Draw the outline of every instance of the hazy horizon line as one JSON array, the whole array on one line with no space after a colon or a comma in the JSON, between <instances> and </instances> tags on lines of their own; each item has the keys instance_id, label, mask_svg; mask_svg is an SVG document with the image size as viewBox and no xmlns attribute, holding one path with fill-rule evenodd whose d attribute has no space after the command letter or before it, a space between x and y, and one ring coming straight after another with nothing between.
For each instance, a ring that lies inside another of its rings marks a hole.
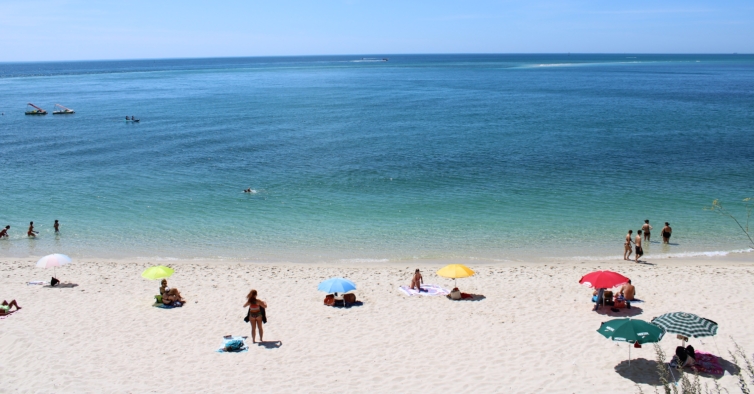
<instances>
[{"instance_id":1,"label":"hazy horizon line","mask_svg":"<svg viewBox=\"0 0 754 394\"><path fill-rule=\"evenodd\" d=\"M49 63L99 62L136 61L161 60L194 60L217 59L237 59L260 58L289 58L320 57L373 56L381 57L398 56L430 56L443 55L447 56L476 55L657 55L680 56L741 55L754 55L754 53L728 52L684 53L652 52L452 52L438 53L430 52L420 53L396 53L326 54L279 55L259 55L237 56L176 57L154 58L124 58L102 59L73 59L51 60L34 60L0 61L0 64Z\"/></svg>"}]
</instances>

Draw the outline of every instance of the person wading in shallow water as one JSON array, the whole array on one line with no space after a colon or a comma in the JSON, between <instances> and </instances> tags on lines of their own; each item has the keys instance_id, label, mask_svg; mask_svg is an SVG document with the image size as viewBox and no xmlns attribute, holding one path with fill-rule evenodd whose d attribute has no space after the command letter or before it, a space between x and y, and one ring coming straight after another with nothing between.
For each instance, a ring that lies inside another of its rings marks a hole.
<instances>
[{"instance_id":1,"label":"person wading in shallow water","mask_svg":"<svg viewBox=\"0 0 754 394\"><path fill-rule=\"evenodd\" d=\"M29 228L27 232L27 236L33 238L37 237L36 236L36 232L34 231L34 227L33 222L34 221L30 222Z\"/></svg>"},{"instance_id":2,"label":"person wading in shallow water","mask_svg":"<svg viewBox=\"0 0 754 394\"><path fill-rule=\"evenodd\" d=\"M650 240L650 236L651 234L650 231L654 228L649 224L649 220L645 220L645 224L642 226L642 230L644 234L644 240L648 242L649 244Z\"/></svg>"},{"instance_id":3,"label":"person wading in shallow water","mask_svg":"<svg viewBox=\"0 0 754 394\"><path fill-rule=\"evenodd\" d=\"M639 263L639 258L644 254L642 246L642 230L638 230L637 235L634 242L635 244L635 262Z\"/></svg>"},{"instance_id":4,"label":"person wading in shallow water","mask_svg":"<svg viewBox=\"0 0 754 394\"><path fill-rule=\"evenodd\" d=\"M60 221L56 220L54 222L54 231L55 233L59 233L59 222Z\"/></svg>"},{"instance_id":5,"label":"person wading in shallow water","mask_svg":"<svg viewBox=\"0 0 754 394\"><path fill-rule=\"evenodd\" d=\"M665 222L665 227L662 229L661 234L663 241L664 244L668 244L670 238L672 234L672 228L670 227L668 222Z\"/></svg>"},{"instance_id":6,"label":"person wading in shallow water","mask_svg":"<svg viewBox=\"0 0 754 394\"><path fill-rule=\"evenodd\" d=\"M625 239L624 246L624 260L630 260L630 257L632 253L632 235L633 231L629 229Z\"/></svg>"}]
</instances>

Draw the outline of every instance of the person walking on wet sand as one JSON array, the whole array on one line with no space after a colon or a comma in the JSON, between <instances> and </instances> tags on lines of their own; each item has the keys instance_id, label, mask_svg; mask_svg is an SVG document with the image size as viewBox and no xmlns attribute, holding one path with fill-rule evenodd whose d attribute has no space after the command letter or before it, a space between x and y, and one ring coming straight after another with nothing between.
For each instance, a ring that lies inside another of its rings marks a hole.
<instances>
[{"instance_id":1,"label":"person walking on wet sand","mask_svg":"<svg viewBox=\"0 0 754 394\"><path fill-rule=\"evenodd\" d=\"M33 221L31 222L30 223L29 228L27 232L27 236L33 238L35 238L37 233L34 229Z\"/></svg>"},{"instance_id":2,"label":"person walking on wet sand","mask_svg":"<svg viewBox=\"0 0 754 394\"><path fill-rule=\"evenodd\" d=\"M5 228L1 229L0 230L0 238L6 237L7 239L9 236L8 231L10 228L10 226L8 224Z\"/></svg>"},{"instance_id":3,"label":"person walking on wet sand","mask_svg":"<svg viewBox=\"0 0 754 394\"><path fill-rule=\"evenodd\" d=\"M664 244L668 244L672 233L672 228L670 227L668 222L665 222L665 227L662 229L661 234L663 241Z\"/></svg>"},{"instance_id":4,"label":"person walking on wet sand","mask_svg":"<svg viewBox=\"0 0 754 394\"><path fill-rule=\"evenodd\" d=\"M639 263L639 258L644 254L642 246L642 230L638 230L637 235L634 242L635 244L635 262Z\"/></svg>"},{"instance_id":5,"label":"person walking on wet sand","mask_svg":"<svg viewBox=\"0 0 754 394\"><path fill-rule=\"evenodd\" d=\"M649 244L650 240L650 237L651 233L650 233L653 228L649 223L649 220L645 220L645 224L642 226L642 230L644 234L644 240L648 242Z\"/></svg>"},{"instance_id":6,"label":"person walking on wet sand","mask_svg":"<svg viewBox=\"0 0 754 394\"><path fill-rule=\"evenodd\" d=\"M632 235L633 231L632 230L628 230L628 232L625 238L624 247L624 260L630 260L630 257L632 253Z\"/></svg>"},{"instance_id":7,"label":"person walking on wet sand","mask_svg":"<svg viewBox=\"0 0 754 394\"><path fill-rule=\"evenodd\" d=\"M59 222L60 221L56 220L54 222L54 231L55 233L59 233Z\"/></svg>"}]
</instances>

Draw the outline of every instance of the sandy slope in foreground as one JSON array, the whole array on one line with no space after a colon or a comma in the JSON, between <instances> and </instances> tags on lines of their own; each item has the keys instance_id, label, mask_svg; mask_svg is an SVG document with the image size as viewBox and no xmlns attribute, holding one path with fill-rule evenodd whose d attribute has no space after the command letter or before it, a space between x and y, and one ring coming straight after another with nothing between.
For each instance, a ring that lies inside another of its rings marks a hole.
<instances>
[{"instance_id":1,"label":"sandy slope in foreground","mask_svg":"<svg viewBox=\"0 0 754 394\"><path fill-rule=\"evenodd\" d=\"M59 270L58 277L79 284L73 288L49 288L25 285L28 280L49 278L50 272L35 268L30 260L0 262L0 298L16 298L24 309L0 322L0 392L274 392L344 392L437 390L471 392L636 392L635 382L651 392L657 382L652 346L633 350L634 361L627 367L627 345L610 342L594 331L609 317L590 311L589 291L576 283L582 275L596 269L618 270L634 280L639 297L647 301L632 310L645 320L666 312L683 310L707 317L721 324L717 339L691 340L697 349L725 356L732 347L731 335L750 352L754 351L754 307L750 301L754 276L752 254L732 258L676 259L655 260L656 265L638 265L621 261L569 264L471 264L479 275L458 281L462 290L487 296L480 302L453 302L443 298L407 297L396 289L407 282L414 265L344 266L174 262L177 272L170 281L191 301L182 309L162 310L151 306L158 284L139 277L148 263L81 261ZM265 341L281 341L254 347L247 354L216 354L223 334L249 334L249 326L242 322L244 296L253 286L269 304ZM348 276L360 286L357 295L365 305L346 310L325 307L315 286L330 276ZM445 262L421 263L427 282L449 286L452 282L433 274ZM669 354L679 342L670 335L660 344ZM735 393L735 378L727 375L718 381Z\"/></svg>"}]
</instances>

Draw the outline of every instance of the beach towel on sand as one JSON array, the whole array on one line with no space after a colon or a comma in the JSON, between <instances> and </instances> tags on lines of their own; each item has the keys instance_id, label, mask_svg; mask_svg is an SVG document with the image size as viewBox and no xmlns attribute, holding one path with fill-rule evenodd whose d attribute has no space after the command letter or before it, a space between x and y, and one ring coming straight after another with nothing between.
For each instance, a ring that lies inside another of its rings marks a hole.
<instances>
[{"instance_id":1,"label":"beach towel on sand","mask_svg":"<svg viewBox=\"0 0 754 394\"><path fill-rule=\"evenodd\" d=\"M429 284L422 284L421 287L422 291L420 292L415 289L411 289L407 286L400 286L399 289L400 290L407 295L412 296L416 295L427 296L438 296L447 295L451 292L437 285Z\"/></svg>"},{"instance_id":2,"label":"beach towel on sand","mask_svg":"<svg viewBox=\"0 0 754 394\"><path fill-rule=\"evenodd\" d=\"M178 306L168 305L166 305L162 303L155 303L151 306L156 307L162 309L168 309L179 308Z\"/></svg>"},{"instance_id":3,"label":"beach towel on sand","mask_svg":"<svg viewBox=\"0 0 754 394\"><path fill-rule=\"evenodd\" d=\"M724 375L724 370L718 360L718 357L709 353L699 351L695 351L696 358L695 363L691 368L696 371L700 373L705 373L715 375Z\"/></svg>"},{"instance_id":4,"label":"beach towel on sand","mask_svg":"<svg viewBox=\"0 0 754 394\"><path fill-rule=\"evenodd\" d=\"M18 313L18 311L14 311L7 314L0 316L0 320L3 320L13 315Z\"/></svg>"},{"instance_id":5,"label":"beach towel on sand","mask_svg":"<svg viewBox=\"0 0 754 394\"><path fill-rule=\"evenodd\" d=\"M223 338L223 343L220 349L217 350L218 353L240 353L248 351L248 347L245 342L245 338L241 336L234 336L230 338ZM225 350L229 346L239 350Z\"/></svg>"}]
</instances>

